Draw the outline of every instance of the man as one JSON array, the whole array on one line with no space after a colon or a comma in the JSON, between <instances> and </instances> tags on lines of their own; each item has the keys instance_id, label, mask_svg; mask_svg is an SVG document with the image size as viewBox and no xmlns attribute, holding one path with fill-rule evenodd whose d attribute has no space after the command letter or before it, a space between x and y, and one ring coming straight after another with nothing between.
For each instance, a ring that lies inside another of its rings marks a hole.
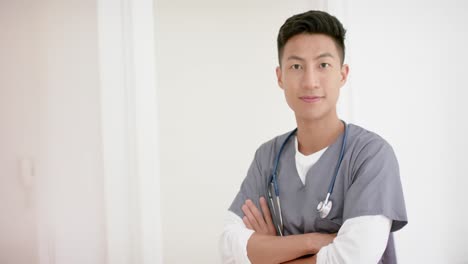
<instances>
[{"instance_id":1,"label":"man","mask_svg":"<svg viewBox=\"0 0 468 264\"><path fill-rule=\"evenodd\" d=\"M392 233L407 225L407 219L397 160L391 146L378 135L354 124L346 124L338 118L336 108L340 90L347 80L349 68L344 62L345 54L345 29L335 17L320 11L310 11L290 17L280 29L278 36L279 65L276 70L278 84L284 92L287 103L294 112L298 130L277 137L260 146L238 193L228 211L224 230L220 244L224 263L397 263Z\"/></svg>"}]
</instances>

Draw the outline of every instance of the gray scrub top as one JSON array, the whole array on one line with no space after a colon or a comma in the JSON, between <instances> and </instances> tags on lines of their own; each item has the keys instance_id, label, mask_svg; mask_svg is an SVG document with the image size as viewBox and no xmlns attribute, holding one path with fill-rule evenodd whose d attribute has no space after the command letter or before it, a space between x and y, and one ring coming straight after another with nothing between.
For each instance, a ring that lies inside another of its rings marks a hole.
<instances>
[{"instance_id":1,"label":"gray scrub top","mask_svg":"<svg viewBox=\"0 0 468 264\"><path fill-rule=\"evenodd\" d=\"M339 169L333 192L330 197L333 203L331 211L325 219L321 218L316 210L318 203L324 200L338 160L344 134L340 135L327 149L306 174L305 185L301 181L296 168L294 139L292 138L287 142L281 155L278 167L278 180L285 235L300 234L315 232L326 233L337 233L345 220L355 217L370 215L383 215L392 220L391 232L399 230L407 224L407 218L397 159L391 146L382 138L376 134L356 125L348 124L348 133L343 160ZM279 149L289 133L279 136L261 145L255 153L255 157L241 186L239 191L229 209L242 218L244 214L241 209L246 199L251 199L259 209L259 199L262 195L267 199L267 182L273 171L274 160ZM380 263L396 263L396 258L393 237L391 233L386 248Z\"/></svg>"}]
</instances>

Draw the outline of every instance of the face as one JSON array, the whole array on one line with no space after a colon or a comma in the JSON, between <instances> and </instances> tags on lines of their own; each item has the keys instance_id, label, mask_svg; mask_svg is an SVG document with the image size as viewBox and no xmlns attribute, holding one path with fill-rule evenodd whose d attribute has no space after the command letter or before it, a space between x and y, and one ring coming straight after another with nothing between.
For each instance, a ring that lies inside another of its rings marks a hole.
<instances>
[{"instance_id":1,"label":"face","mask_svg":"<svg viewBox=\"0 0 468 264\"><path fill-rule=\"evenodd\" d=\"M348 65L342 65L336 45L331 37L321 34L299 34L289 39L284 47L280 65L276 70L277 77L279 86L284 90L286 100L289 106L295 113L296 119L304 121L315 121L330 118L337 118L336 111L336 105L339 95L340 88L345 84L349 70Z\"/></svg>"}]
</instances>

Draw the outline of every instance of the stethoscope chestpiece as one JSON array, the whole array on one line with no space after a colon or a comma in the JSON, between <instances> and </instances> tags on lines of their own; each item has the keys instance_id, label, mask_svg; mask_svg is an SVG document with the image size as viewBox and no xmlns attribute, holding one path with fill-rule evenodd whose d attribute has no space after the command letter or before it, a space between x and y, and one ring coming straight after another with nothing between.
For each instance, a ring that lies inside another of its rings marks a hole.
<instances>
[{"instance_id":1,"label":"stethoscope chestpiece","mask_svg":"<svg viewBox=\"0 0 468 264\"><path fill-rule=\"evenodd\" d=\"M329 214L332 208L332 201L327 199L325 201L321 201L318 205L317 207L317 211L318 211L320 216L322 219L327 217Z\"/></svg>"}]
</instances>

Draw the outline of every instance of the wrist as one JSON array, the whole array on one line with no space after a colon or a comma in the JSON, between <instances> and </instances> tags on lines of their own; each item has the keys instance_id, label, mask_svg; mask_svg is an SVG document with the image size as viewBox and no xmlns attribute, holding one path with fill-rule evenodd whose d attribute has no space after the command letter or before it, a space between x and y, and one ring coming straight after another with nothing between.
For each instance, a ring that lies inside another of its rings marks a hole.
<instances>
[{"instance_id":1,"label":"wrist","mask_svg":"<svg viewBox=\"0 0 468 264\"><path fill-rule=\"evenodd\" d=\"M306 242L307 248L307 254L317 254L321 248L333 242L333 241L336 236L336 234L330 234L312 233L308 233L307 236Z\"/></svg>"},{"instance_id":2,"label":"wrist","mask_svg":"<svg viewBox=\"0 0 468 264\"><path fill-rule=\"evenodd\" d=\"M318 236L317 238L318 233L309 233L307 234L306 243L306 253L309 254L316 254L320 248L318 248L317 240Z\"/></svg>"}]
</instances>

